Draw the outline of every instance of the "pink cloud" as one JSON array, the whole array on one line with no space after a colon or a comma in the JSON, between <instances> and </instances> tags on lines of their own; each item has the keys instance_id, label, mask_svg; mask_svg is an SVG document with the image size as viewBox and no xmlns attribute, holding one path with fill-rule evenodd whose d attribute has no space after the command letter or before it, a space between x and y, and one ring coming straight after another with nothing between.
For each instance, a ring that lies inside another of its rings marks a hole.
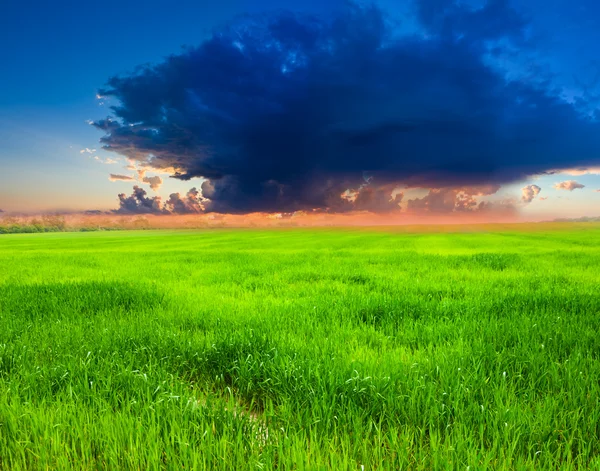
<instances>
[{"instance_id":1,"label":"pink cloud","mask_svg":"<svg viewBox=\"0 0 600 471\"><path fill-rule=\"evenodd\" d=\"M581 189L585 187L585 185L581 184L574 180L568 180L566 181L561 182L554 184L554 188L558 190L563 190L572 191L576 189Z\"/></svg>"},{"instance_id":2,"label":"pink cloud","mask_svg":"<svg viewBox=\"0 0 600 471\"><path fill-rule=\"evenodd\" d=\"M134 177L126 175L114 174L110 174L109 179L111 181L133 181L135 180Z\"/></svg>"},{"instance_id":3,"label":"pink cloud","mask_svg":"<svg viewBox=\"0 0 600 471\"><path fill-rule=\"evenodd\" d=\"M522 189L522 198L521 198L524 203L531 203L536 196L541 192L541 188L539 186L535 185L529 185L523 188Z\"/></svg>"}]
</instances>

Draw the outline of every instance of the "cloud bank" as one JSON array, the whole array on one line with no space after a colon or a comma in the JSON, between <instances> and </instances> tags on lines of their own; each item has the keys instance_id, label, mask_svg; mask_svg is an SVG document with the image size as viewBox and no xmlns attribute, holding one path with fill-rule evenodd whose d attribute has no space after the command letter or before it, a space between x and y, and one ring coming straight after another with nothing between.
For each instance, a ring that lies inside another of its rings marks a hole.
<instances>
[{"instance_id":1,"label":"cloud bank","mask_svg":"<svg viewBox=\"0 0 600 471\"><path fill-rule=\"evenodd\" d=\"M427 197L407 203L409 209L483 210L475 199L501 184L559 168L590 168L599 166L600 127L539 82L509 81L498 63L511 51L527 49L527 22L510 7L508 0L491 0L476 10L449 0L422 0L414 3L420 34L400 36L393 23L379 8L352 5L328 18L285 13L243 18L215 32L210 39L156 65L144 66L131 75L113 77L99 94L119 103L112 107L112 115L93 124L105 133L101 139L104 149L117 153L146 168L172 172L172 177L184 180L202 176L201 194L203 211L235 213L316 210L343 212L365 207L372 211L398 210L398 186L434 188ZM155 200L146 201L137 188L132 196L120 195L121 209L155 210ZM168 207L187 208L185 200L169 199Z\"/></svg>"}]
</instances>

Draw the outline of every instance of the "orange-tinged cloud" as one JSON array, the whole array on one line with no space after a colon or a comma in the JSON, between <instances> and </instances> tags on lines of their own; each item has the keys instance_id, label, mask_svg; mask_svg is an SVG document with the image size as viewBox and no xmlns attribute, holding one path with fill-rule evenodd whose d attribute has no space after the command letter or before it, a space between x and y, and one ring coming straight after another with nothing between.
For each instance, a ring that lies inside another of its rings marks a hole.
<instances>
[{"instance_id":1,"label":"orange-tinged cloud","mask_svg":"<svg viewBox=\"0 0 600 471\"><path fill-rule=\"evenodd\" d=\"M150 177L144 176L141 181L148 184L152 190L156 191L159 189L163 182L162 178L159 176L154 176Z\"/></svg>"},{"instance_id":2,"label":"orange-tinged cloud","mask_svg":"<svg viewBox=\"0 0 600 471\"><path fill-rule=\"evenodd\" d=\"M115 174L110 174L109 179L111 181L135 181L135 178L131 176L127 175Z\"/></svg>"},{"instance_id":3,"label":"orange-tinged cloud","mask_svg":"<svg viewBox=\"0 0 600 471\"><path fill-rule=\"evenodd\" d=\"M137 178L133 176L128 175L116 174L110 174L109 179L111 181L137 181L141 183L145 183L149 185L152 190L157 191L161 186L163 182L162 178L159 176L146 176L146 170L140 170L135 168L137 167L129 165L125 168L129 168L133 167L133 169L137 170Z\"/></svg>"},{"instance_id":4,"label":"orange-tinged cloud","mask_svg":"<svg viewBox=\"0 0 600 471\"><path fill-rule=\"evenodd\" d=\"M590 174L595 175L600 175L600 166L593 166L591 167L582 167L561 169L552 170L545 173L550 174L562 174L574 176L578 176Z\"/></svg>"},{"instance_id":5,"label":"orange-tinged cloud","mask_svg":"<svg viewBox=\"0 0 600 471\"><path fill-rule=\"evenodd\" d=\"M558 190L563 190L572 191L576 189L581 189L585 187L586 186L574 180L568 180L566 181L561 182L554 184L554 188Z\"/></svg>"},{"instance_id":6,"label":"orange-tinged cloud","mask_svg":"<svg viewBox=\"0 0 600 471\"><path fill-rule=\"evenodd\" d=\"M541 188L537 185L529 185L523 188L522 189L522 196L521 200L525 203L531 203L536 196L541 192Z\"/></svg>"}]
</instances>

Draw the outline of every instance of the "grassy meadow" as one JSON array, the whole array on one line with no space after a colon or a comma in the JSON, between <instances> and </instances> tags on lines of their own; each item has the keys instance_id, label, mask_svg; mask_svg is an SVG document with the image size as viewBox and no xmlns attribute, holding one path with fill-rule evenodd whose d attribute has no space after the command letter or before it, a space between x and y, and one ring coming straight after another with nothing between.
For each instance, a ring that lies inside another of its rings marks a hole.
<instances>
[{"instance_id":1,"label":"grassy meadow","mask_svg":"<svg viewBox=\"0 0 600 471\"><path fill-rule=\"evenodd\" d=\"M272 470L546 470L600 469L600 224L566 224L461 228L425 228L150 231L0 235L0 470L156 470L161 469Z\"/></svg>"}]
</instances>

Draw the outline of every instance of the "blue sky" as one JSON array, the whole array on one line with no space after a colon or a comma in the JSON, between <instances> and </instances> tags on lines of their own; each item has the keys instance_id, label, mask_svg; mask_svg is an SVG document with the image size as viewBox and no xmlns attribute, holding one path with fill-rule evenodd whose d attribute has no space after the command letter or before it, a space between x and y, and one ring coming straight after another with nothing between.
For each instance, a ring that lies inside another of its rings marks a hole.
<instances>
[{"instance_id":1,"label":"blue sky","mask_svg":"<svg viewBox=\"0 0 600 471\"><path fill-rule=\"evenodd\" d=\"M300 10L322 15L343 7L343 2L302 0L224 0L217 2L117 1L93 2L21 2L5 0L0 8L0 61L3 65L0 77L0 208L6 211L30 211L112 209L118 206L117 193L130 193L133 183L143 185L150 195L160 194L165 200L173 192L185 193L193 186L201 187L203 180L197 175L190 181L169 178L167 173L146 172L161 175L164 183L156 194L143 183L128 181L109 181L109 174L135 175L124 167L129 163L122 154L102 150L99 140L104 134L88 122L103 119L112 113L110 109L123 95L98 99L96 95L112 76L131 74L139 64L160 63L167 55L181 53L183 45L196 46L210 36L212 30L225 24L237 15L282 9ZM500 67L506 76L522 80L544 80L567 101L581 100L591 114L597 105L600 92L600 58L596 47L600 42L600 4L592 0L575 2L564 0L514 0L511 5L528 21L527 32L535 47L495 59L493 67ZM574 175L554 174L531 177L501 185L501 189L487 197L489 201L521 197L521 188L532 183L542 188L541 193L530 204L518 206L524 214L562 217L600 214L600 176L595 174ZM400 21L399 30L419 34L423 33L414 18L414 3L383 0L377 3L392 17ZM553 189L554 184L573 179L586 187L570 191ZM473 0L467 3L476 9L484 3ZM527 67L533 61L539 69L535 72ZM600 148L595 157L600 168Z\"/></svg>"}]
</instances>

